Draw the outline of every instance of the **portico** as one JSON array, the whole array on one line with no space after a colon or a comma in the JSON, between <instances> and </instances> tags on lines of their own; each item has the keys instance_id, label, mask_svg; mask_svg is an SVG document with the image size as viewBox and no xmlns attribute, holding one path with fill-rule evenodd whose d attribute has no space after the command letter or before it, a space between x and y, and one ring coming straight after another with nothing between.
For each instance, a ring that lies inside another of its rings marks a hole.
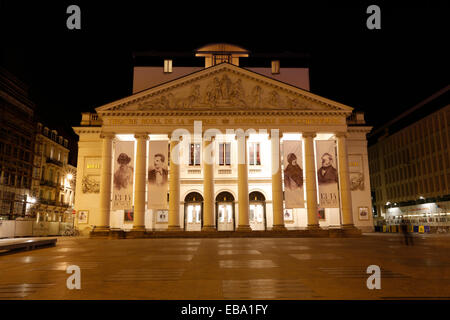
<instances>
[{"instance_id":1,"label":"portico","mask_svg":"<svg viewBox=\"0 0 450 320\"><path fill-rule=\"evenodd\" d=\"M85 124L73 129L80 135L79 162L83 168L79 176L81 188L83 177L100 182L99 194L77 192L76 210L89 210L89 224L102 232L118 230L137 232L199 231L207 233L225 231L244 233L256 231L269 231L286 232L295 230L350 229L370 228L370 222L360 221L358 214L359 207L371 209L367 174L365 190L351 190L349 156L358 155L363 173L368 172L365 134L370 128L360 127L356 130L347 123L354 109L347 106L228 63L222 63L97 108L95 114L84 114ZM119 153L128 154L133 175L125 196L133 199L122 208L111 209L111 200L124 190L116 190L113 184ZM320 154L324 146L333 159L333 168L337 173L335 190L318 184L317 173L320 167ZM292 147L300 171L301 181L294 191L286 191L286 174L288 149ZM149 178L155 156L160 158L167 173L168 183L157 187ZM124 210L133 212L133 221L124 220ZM95 117L96 125L92 125L91 117ZM334 201L325 203L327 197Z\"/></svg>"}]
</instances>

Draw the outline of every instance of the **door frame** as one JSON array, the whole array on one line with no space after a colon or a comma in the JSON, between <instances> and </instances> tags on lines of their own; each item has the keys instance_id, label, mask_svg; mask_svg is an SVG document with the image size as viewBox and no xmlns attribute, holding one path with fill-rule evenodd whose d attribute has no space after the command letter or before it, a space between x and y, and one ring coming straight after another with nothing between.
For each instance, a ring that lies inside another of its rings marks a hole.
<instances>
[{"instance_id":1,"label":"door frame","mask_svg":"<svg viewBox=\"0 0 450 320\"><path fill-rule=\"evenodd\" d=\"M216 201L215 203L216 215L215 219L216 225L216 230L219 231L218 217L219 210L218 209L219 204L222 203L231 204L232 206L232 219L233 219L232 223L233 227L233 231L235 231L236 228L235 223L235 201Z\"/></svg>"}]
</instances>

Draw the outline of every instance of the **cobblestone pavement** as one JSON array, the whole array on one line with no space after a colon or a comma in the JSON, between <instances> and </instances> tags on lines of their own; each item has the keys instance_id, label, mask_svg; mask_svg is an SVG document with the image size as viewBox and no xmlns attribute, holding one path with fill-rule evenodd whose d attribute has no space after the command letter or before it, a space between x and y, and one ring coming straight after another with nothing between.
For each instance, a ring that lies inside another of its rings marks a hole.
<instances>
[{"instance_id":1,"label":"cobblestone pavement","mask_svg":"<svg viewBox=\"0 0 450 320\"><path fill-rule=\"evenodd\" d=\"M414 237L414 245L406 247L400 234L366 234L359 238L253 238L211 239L141 239L109 240L67 237L59 237L55 247L0 255L0 299L102 299L214 300L233 299L399 299L450 299L450 236L423 235ZM65 282L69 276L66 270L69 265L78 265L81 270L81 290L69 290ZM381 268L381 289L368 290L366 283L369 276L366 268L374 264Z\"/></svg>"}]
</instances>

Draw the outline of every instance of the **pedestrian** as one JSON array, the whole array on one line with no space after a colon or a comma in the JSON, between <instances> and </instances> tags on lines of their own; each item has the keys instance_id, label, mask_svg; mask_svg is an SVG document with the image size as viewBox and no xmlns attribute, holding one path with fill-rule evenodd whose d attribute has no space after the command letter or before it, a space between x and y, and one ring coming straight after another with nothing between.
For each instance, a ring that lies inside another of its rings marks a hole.
<instances>
[{"instance_id":1,"label":"pedestrian","mask_svg":"<svg viewBox=\"0 0 450 320\"><path fill-rule=\"evenodd\" d=\"M409 232L408 228L409 226L405 220L403 219L402 219L400 227L404 237L404 241L406 245L410 245L409 244L413 245L412 237Z\"/></svg>"}]
</instances>

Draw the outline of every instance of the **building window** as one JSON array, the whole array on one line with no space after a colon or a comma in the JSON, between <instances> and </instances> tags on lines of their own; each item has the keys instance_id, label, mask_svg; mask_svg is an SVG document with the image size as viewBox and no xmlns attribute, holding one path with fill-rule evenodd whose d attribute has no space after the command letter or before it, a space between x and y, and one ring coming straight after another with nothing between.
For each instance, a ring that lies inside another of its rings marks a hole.
<instances>
[{"instance_id":1,"label":"building window","mask_svg":"<svg viewBox=\"0 0 450 320\"><path fill-rule=\"evenodd\" d=\"M280 62L279 60L275 60L273 61L272 62L272 74L279 74L280 72Z\"/></svg>"},{"instance_id":2,"label":"building window","mask_svg":"<svg viewBox=\"0 0 450 320\"><path fill-rule=\"evenodd\" d=\"M172 60L167 59L165 60L164 61L164 73L172 73Z\"/></svg>"},{"instance_id":3,"label":"building window","mask_svg":"<svg viewBox=\"0 0 450 320\"><path fill-rule=\"evenodd\" d=\"M194 166L200 165L200 144L190 144L190 156L189 165Z\"/></svg>"},{"instance_id":4,"label":"building window","mask_svg":"<svg viewBox=\"0 0 450 320\"><path fill-rule=\"evenodd\" d=\"M223 54L217 54L213 56L213 65L216 65L221 63L226 62L231 64L231 55Z\"/></svg>"},{"instance_id":5,"label":"building window","mask_svg":"<svg viewBox=\"0 0 450 320\"><path fill-rule=\"evenodd\" d=\"M256 142L250 142L249 145L249 164L252 165L261 165L260 158L260 143Z\"/></svg>"},{"instance_id":6,"label":"building window","mask_svg":"<svg viewBox=\"0 0 450 320\"><path fill-rule=\"evenodd\" d=\"M231 164L230 159L230 154L231 144L229 143L220 143L219 146L219 165L229 165Z\"/></svg>"}]
</instances>

